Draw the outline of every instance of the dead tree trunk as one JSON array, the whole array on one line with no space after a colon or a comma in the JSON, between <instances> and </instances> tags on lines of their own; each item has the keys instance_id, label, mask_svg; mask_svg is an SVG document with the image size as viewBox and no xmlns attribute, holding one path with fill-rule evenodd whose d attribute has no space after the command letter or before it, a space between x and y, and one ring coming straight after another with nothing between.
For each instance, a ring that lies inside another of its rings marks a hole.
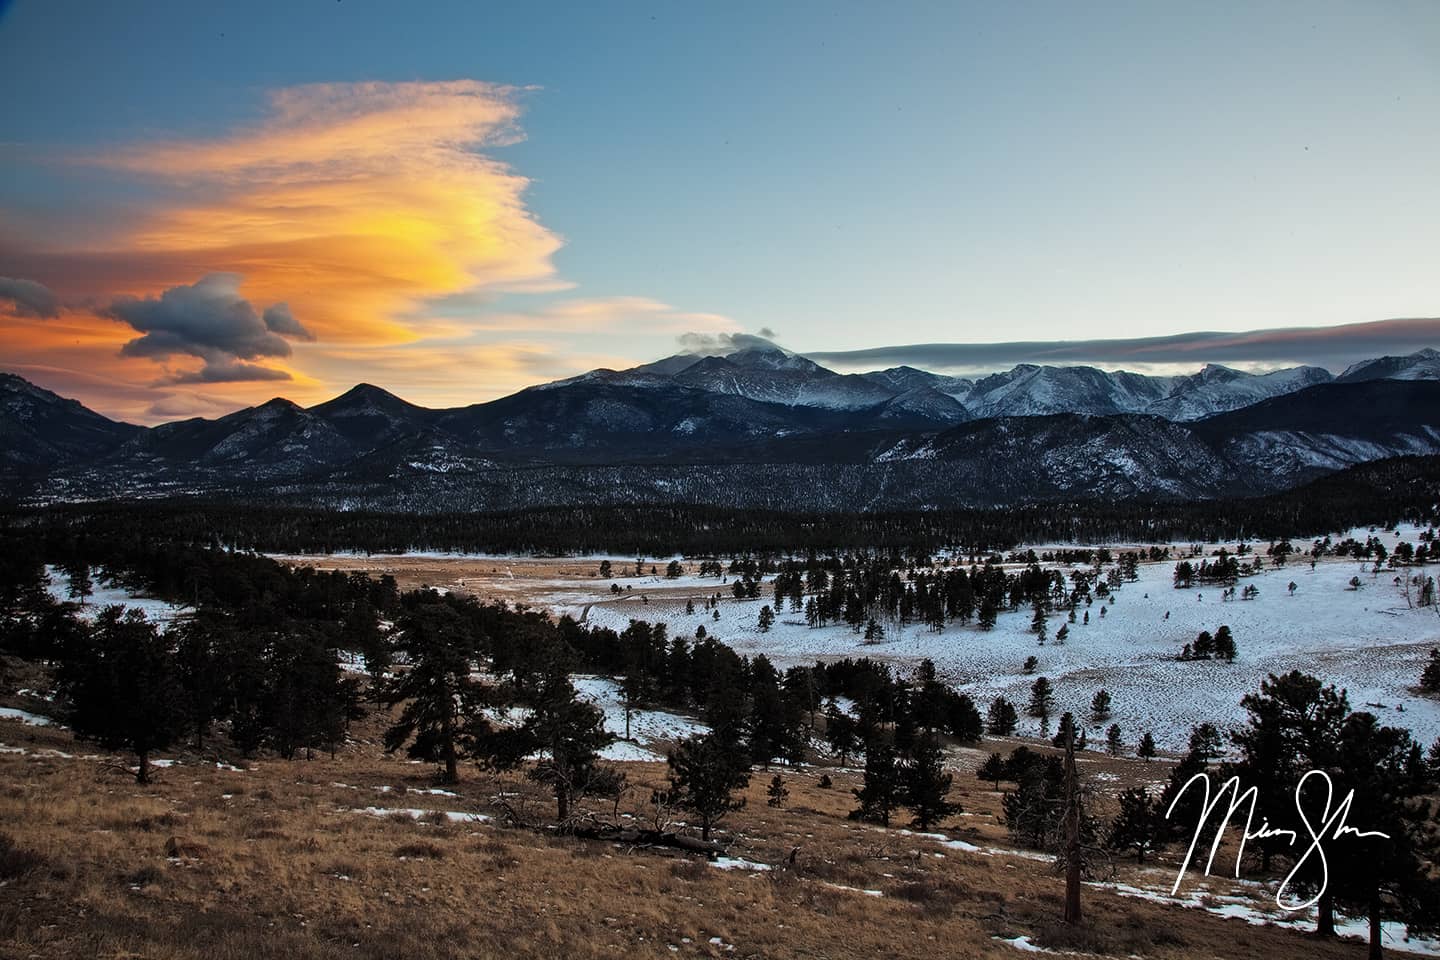
<instances>
[{"instance_id":1,"label":"dead tree trunk","mask_svg":"<svg viewBox=\"0 0 1440 960\"><path fill-rule=\"evenodd\" d=\"M1081 800L1074 754L1074 732L1073 727L1067 740L1064 766L1065 786L1064 833L1066 868L1066 882L1064 923L1078 925L1082 919L1080 895L1082 872L1081 815Z\"/></svg>"}]
</instances>

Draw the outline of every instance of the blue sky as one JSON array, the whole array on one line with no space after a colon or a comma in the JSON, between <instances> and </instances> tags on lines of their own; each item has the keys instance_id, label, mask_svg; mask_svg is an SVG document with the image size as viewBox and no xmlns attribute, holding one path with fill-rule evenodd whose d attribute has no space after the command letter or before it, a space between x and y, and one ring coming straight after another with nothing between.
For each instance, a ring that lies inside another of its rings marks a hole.
<instances>
[{"instance_id":1,"label":"blue sky","mask_svg":"<svg viewBox=\"0 0 1440 960\"><path fill-rule=\"evenodd\" d=\"M522 339L529 353L479 389L494 392L602 362L641 361L672 351L677 330L772 330L797 351L847 351L901 343L1082 339L1334 324L1437 315L1440 238L1440 5L1432 3L996 4L520 4L335 2L118 4L17 1L0 19L0 76L7 176L0 184L0 276L40 272L34 252L154 248L123 233L119 225L196 201L204 186L74 157L168 142L221 142L267 123L273 93L307 85L471 81L510 86L517 133L474 148L524 180L523 210L556 241L546 283L449 286L426 307L454 322L438 340L419 323L420 344L366 341L371 349L479 351L520 340L454 328L488 311L517 317L579 300L611 304L604 324L540 322ZM42 278L75 302L160 294L213 270L235 270L248 301L256 274L209 257L191 273L152 273L117 287L116 270L80 277L68 261ZM299 394L343 387L347 368L405 379L400 368L325 353L337 339L324 324L281 363ZM250 397L260 385L234 380L191 390L197 404ZM407 391L419 400L456 397L434 369ZM135 362L106 376L156 390L156 370ZM26 358L31 371L80 362L37 353ZM263 297L298 299L268 282ZM411 301L396 322L426 312Z\"/></svg>"}]
</instances>

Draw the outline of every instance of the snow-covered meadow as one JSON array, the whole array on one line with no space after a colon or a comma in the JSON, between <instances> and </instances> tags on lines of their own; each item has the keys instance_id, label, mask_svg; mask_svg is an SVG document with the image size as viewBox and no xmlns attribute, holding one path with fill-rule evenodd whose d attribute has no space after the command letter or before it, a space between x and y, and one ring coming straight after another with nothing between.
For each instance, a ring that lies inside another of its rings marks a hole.
<instances>
[{"instance_id":1,"label":"snow-covered meadow","mask_svg":"<svg viewBox=\"0 0 1440 960\"><path fill-rule=\"evenodd\" d=\"M692 719L662 710L632 710L629 725L631 741L622 740L626 732L625 709L619 684L609 678L576 674L571 680L580 697L603 709L605 730L618 738L601 752L604 759L619 761L664 761L663 754L647 747L684 740L708 728Z\"/></svg>"},{"instance_id":2,"label":"snow-covered meadow","mask_svg":"<svg viewBox=\"0 0 1440 960\"><path fill-rule=\"evenodd\" d=\"M1147 729L1162 749L1182 749L1193 725L1206 720L1224 728L1244 722L1240 699L1270 674L1301 669L1347 690L1353 708L1374 711L1384 723L1407 727L1425 744L1440 736L1440 703L1420 696L1415 687L1431 646L1440 646L1440 609L1409 606L1395 579L1408 569L1373 571L1373 563L1327 557L1311 568L1308 558L1293 558L1285 567L1268 566L1237 586L1255 585L1256 598L1222 601L1220 587L1174 588L1173 569L1189 547L1176 545L1171 560L1140 564L1138 582L1124 584L1113 598L1095 600L1070 628L1066 643L1039 645L1031 632L1029 609L1003 613L992 631L952 623L938 633L919 623L890 629L883 643L867 644L861 634L842 624L812 629L800 613L785 609L768 632L757 629L758 611L771 600L768 585L761 600L736 601L717 578L630 578L631 589L617 598L602 594L580 603L567 591L548 601L542 587L535 599L593 624L622 629L633 619L667 622L672 634L693 635L698 625L744 654L764 654L780 667L846 657L872 657L908 672L925 657L934 661L940 674L985 707L997 695L1005 695L1022 710L1021 733L1039 734L1039 722L1022 715L1035 676L1048 676L1055 686L1057 711L1072 711L1086 725L1092 695L1102 687L1111 693L1113 717L1131 748ZM1177 660L1177 653L1203 629L1213 633L1222 624L1230 626L1240 650L1234 663ZM1373 533L1390 547L1400 541L1415 542L1416 529ZM717 620L699 599L719 592ZM1066 621L1061 613L1050 617L1050 636ZM1039 660L1034 676L1022 671L1026 657ZM1353 536L1363 542L1372 532L1358 529L1337 537ZM696 612L684 614L686 597L695 597Z\"/></svg>"},{"instance_id":3,"label":"snow-covered meadow","mask_svg":"<svg viewBox=\"0 0 1440 960\"><path fill-rule=\"evenodd\" d=\"M141 610L150 621L164 626L184 614L188 608L160 599L141 595L122 585L105 580L92 571L94 581L91 591L84 597L84 605L78 608L78 615L89 621L108 606L117 605ZM64 572L56 567L47 565L47 590L57 602L79 602L79 598L71 595L69 581Z\"/></svg>"},{"instance_id":4,"label":"snow-covered meadow","mask_svg":"<svg viewBox=\"0 0 1440 960\"><path fill-rule=\"evenodd\" d=\"M1440 702L1419 696L1417 681L1430 648L1440 646L1440 608L1410 606L1394 579L1416 571L1435 576L1437 565L1375 572L1372 562L1329 556L1310 566L1307 540L1294 540L1298 553L1283 568L1272 565L1237 584L1236 599L1225 601L1219 587L1173 588L1174 563L1188 557L1190 544L1173 544L1169 560L1140 563L1139 580L1090 605L1088 625L1082 610L1063 645L1052 640L1065 616L1051 614L1048 643L1039 645L1030 630L1030 610L1003 612L992 631L953 622L937 633L921 623L887 627L884 642L867 644L860 633L842 624L811 629L799 612L781 609L771 630L758 630L758 610L773 599L768 581L759 600L734 600L728 579L696 576L697 561L666 557L645 558L638 575L635 558L622 556L547 558L425 553L366 558L370 572L403 568L435 587L537 606L622 631L631 619L666 623L672 635L693 636L699 626L745 655L765 654L779 667L847 657L872 657L908 673L925 657L934 661L941 676L974 698L982 709L1001 694L1021 708L1021 734L1040 734L1039 722L1022 714L1034 678L1046 675L1055 687L1057 713L1072 710L1098 741L1106 725L1118 723L1129 748L1148 730L1162 749L1182 750L1192 725L1207 720L1223 728L1244 722L1240 699L1270 674L1302 669L1347 690L1353 708L1374 711L1384 723L1407 727L1426 745L1440 734ZM1239 646L1236 662L1177 660L1182 645L1222 625L1229 625ZM142 607L152 619L167 620L179 613L172 605L98 583L86 610L114 601ZM608 728L623 733L623 712L607 680L580 678L581 690L606 706ZM1332 534L1333 542L1377 536L1391 551L1398 542L1417 543L1417 528L1392 531L1358 529ZM611 751L650 760L643 741L674 739L635 725L640 745L618 744ZM1102 687L1112 695L1112 717L1097 725L1089 717L1090 698ZM67 589L63 574L52 570L51 592L62 599ZM680 559L686 571L678 579L663 575L670 559ZM602 559L611 560L612 577L595 576ZM1205 557L1221 546L1235 551L1235 543L1203 545ZM1039 661L1033 676L1022 669L1030 655ZM1238 598L1246 585L1259 589L1255 599ZM718 595L718 619L703 599ZM1035 545L1036 554L1074 544ZM336 556L322 565L344 567L347 558ZM286 562L313 562L315 558L287 557Z\"/></svg>"}]
</instances>

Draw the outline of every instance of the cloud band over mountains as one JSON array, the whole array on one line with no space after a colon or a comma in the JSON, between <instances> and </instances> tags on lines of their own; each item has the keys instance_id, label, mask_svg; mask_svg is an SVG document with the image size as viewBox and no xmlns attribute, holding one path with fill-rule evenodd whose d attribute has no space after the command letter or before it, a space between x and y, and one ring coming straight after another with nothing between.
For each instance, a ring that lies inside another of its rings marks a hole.
<instances>
[{"instance_id":1,"label":"cloud band over mountains","mask_svg":"<svg viewBox=\"0 0 1440 960\"><path fill-rule=\"evenodd\" d=\"M1059 365L1181 365L1198 367L1208 363L1273 367L1304 364L1339 370L1358 360L1384 355L1405 355L1426 347L1440 346L1440 318L1407 318L1320 327L1298 327L1238 332L1199 332L1143 338L989 343L937 343L898 345L846 351L807 351L804 355L824 365L857 370L906 365L939 372L978 372L1007 368L1019 363Z\"/></svg>"}]
</instances>

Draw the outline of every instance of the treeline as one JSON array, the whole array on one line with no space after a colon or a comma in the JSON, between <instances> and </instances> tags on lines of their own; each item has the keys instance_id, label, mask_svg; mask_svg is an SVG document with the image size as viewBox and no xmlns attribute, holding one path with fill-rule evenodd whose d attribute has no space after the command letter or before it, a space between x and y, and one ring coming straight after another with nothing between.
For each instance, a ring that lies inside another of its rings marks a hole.
<instances>
[{"instance_id":1,"label":"treeline","mask_svg":"<svg viewBox=\"0 0 1440 960\"><path fill-rule=\"evenodd\" d=\"M777 671L763 655L748 659L709 637L670 637L664 624L633 622L620 633L526 610L423 590L400 592L388 577L314 572L243 552L187 546L165 549L146 535L59 537L51 527L7 531L0 561L1 647L11 654L54 663L66 719L79 735L139 755L138 777L146 778L149 754L188 737L199 748L220 734L245 757L266 748L287 759L312 750L334 751L371 701L404 708L385 744L441 766L447 779L456 779L461 761L496 767L515 766L538 751L550 757L541 765L563 811L577 797L607 781L593 755L608 741L594 709L578 700L569 677L578 672L619 676L626 710L659 706L700 714L715 736L715 753L733 767L809 758L821 732L843 755L884 743L904 758L938 734L977 740L982 726L973 702L938 681L927 662L914 682L871 660L852 660ZM189 609L166 628L115 606L79 618L97 576L185 601ZM53 600L49 570L71 602ZM854 701L854 717L835 707L836 697ZM523 722L509 725L496 719L518 710Z\"/></svg>"},{"instance_id":2,"label":"treeline","mask_svg":"<svg viewBox=\"0 0 1440 960\"><path fill-rule=\"evenodd\" d=\"M468 551L707 555L865 548L933 552L944 549L1005 550L1018 543L1225 541L1319 535L1360 525L1434 521L1440 498L1440 457L1404 457L1361 465L1285 493L1262 498L1191 503L1078 501L1027 505L1004 509L812 514L675 505L624 507L558 507L493 513L411 513L274 507L272 502L147 501L143 503L56 504L41 508L8 510L1 519L7 525L52 525L112 535L146 528L168 542L235 547L276 552L394 552L423 549Z\"/></svg>"},{"instance_id":3,"label":"treeline","mask_svg":"<svg viewBox=\"0 0 1440 960\"><path fill-rule=\"evenodd\" d=\"M874 625L924 623L937 632L953 620L965 625L974 620L982 629L994 628L1000 612L1028 607L1032 612L1032 629L1043 641L1048 638L1048 616L1057 610L1066 613L1069 623L1076 623L1077 611L1099 599L1111 598L1124 583L1137 581L1140 552L1122 552L1108 570L1103 567L1100 553L1094 554L1095 566L1064 571L1032 562L1016 571L1001 568L998 554L984 558L983 566L973 558L969 568L944 560L939 568L930 569L928 556L908 559L896 554L815 557L776 564L772 586L775 608L802 611L811 627L842 622L854 628L867 627L867 637L874 638Z\"/></svg>"}]
</instances>

